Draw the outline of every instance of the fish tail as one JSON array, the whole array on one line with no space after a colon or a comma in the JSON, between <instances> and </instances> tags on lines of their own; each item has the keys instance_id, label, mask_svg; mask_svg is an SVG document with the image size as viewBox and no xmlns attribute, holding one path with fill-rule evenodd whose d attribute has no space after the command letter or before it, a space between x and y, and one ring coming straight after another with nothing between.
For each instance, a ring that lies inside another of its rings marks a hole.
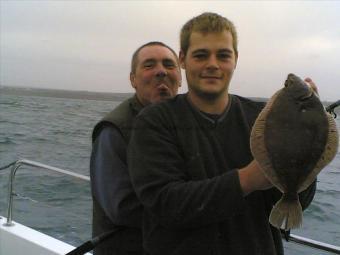
<instances>
[{"instance_id":1,"label":"fish tail","mask_svg":"<svg viewBox=\"0 0 340 255\"><path fill-rule=\"evenodd\" d=\"M287 230L301 227L302 223L302 208L297 193L293 195L291 194L284 193L282 197L275 205L272 210L269 218L269 222L275 227Z\"/></svg>"}]
</instances>

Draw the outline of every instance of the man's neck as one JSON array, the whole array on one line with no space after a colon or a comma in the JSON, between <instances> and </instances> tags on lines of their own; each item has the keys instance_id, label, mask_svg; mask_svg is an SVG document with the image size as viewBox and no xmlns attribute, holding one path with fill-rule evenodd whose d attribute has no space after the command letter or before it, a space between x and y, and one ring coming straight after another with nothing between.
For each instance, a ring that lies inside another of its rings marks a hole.
<instances>
[{"instance_id":1,"label":"man's neck","mask_svg":"<svg viewBox=\"0 0 340 255\"><path fill-rule=\"evenodd\" d=\"M218 98L211 100L206 99L199 96L191 91L189 91L188 94L188 98L192 104L193 105L201 111L206 113L213 114L221 114L224 112L228 105L229 101L229 96L227 91L220 95Z\"/></svg>"}]
</instances>

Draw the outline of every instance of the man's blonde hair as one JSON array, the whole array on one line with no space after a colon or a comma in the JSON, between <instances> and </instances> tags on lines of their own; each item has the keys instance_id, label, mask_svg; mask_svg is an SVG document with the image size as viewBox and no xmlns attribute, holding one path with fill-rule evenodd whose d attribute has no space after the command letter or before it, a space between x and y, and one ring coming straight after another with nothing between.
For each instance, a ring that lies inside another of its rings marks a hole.
<instances>
[{"instance_id":1,"label":"man's blonde hair","mask_svg":"<svg viewBox=\"0 0 340 255\"><path fill-rule=\"evenodd\" d=\"M186 23L182 28L180 34L180 47L182 52L186 55L190 44L190 37L193 32L198 32L203 34L212 33L219 33L225 31L225 30L230 32L232 36L233 40L233 48L236 56L238 56L238 48L237 50L238 41L236 29L234 25L231 21L226 18L221 16L218 14L209 12L205 12L200 15L193 18Z\"/></svg>"}]
</instances>

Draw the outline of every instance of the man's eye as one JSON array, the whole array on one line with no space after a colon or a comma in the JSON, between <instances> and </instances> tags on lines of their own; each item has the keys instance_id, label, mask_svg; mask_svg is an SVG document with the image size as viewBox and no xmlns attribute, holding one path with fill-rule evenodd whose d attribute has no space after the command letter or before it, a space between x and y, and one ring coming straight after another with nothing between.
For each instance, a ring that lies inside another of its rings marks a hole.
<instances>
[{"instance_id":1,"label":"man's eye","mask_svg":"<svg viewBox=\"0 0 340 255\"><path fill-rule=\"evenodd\" d=\"M164 62L164 66L168 68L171 68L176 67L176 64L173 62Z\"/></svg>"},{"instance_id":2,"label":"man's eye","mask_svg":"<svg viewBox=\"0 0 340 255\"><path fill-rule=\"evenodd\" d=\"M145 65L144 63L144 68L151 68L155 65L151 63L146 63Z\"/></svg>"},{"instance_id":3,"label":"man's eye","mask_svg":"<svg viewBox=\"0 0 340 255\"><path fill-rule=\"evenodd\" d=\"M197 59L204 59L206 56L206 54L195 54L193 57Z\"/></svg>"},{"instance_id":4,"label":"man's eye","mask_svg":"<svg viewBox=\"0 0 340 255\"><path fill-rule=\"evenodd\" d=\"M229 54L220 54L217 56L221 59L228 59L232 56Z\"/></svg>"}]
</instances>

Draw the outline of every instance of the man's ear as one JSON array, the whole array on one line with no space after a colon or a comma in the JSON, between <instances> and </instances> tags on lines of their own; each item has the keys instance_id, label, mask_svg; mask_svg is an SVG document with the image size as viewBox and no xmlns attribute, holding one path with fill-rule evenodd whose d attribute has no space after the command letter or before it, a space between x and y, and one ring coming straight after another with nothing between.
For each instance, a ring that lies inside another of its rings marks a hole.
<instances>
[{"instance_id":1,"label":"man's ear","mask_svg":"<svg viewBox=\"0 0 340 255\"><path fill-rule=\"evenodd\" d=\"M185 55L183 51L181 50L180 49L179 55L179 59L180 65L182 69L185 69Z\"/></svg>"},{"instance_id":2,"label":"man's ear","mask_svg":"<svg viewBox=\"0 0 340 255\"><path fill-rule=\"evenodd\" d=\"M132 87L135 88L136 88L135 83L135 74L132 72L130 72L130 82Z\"/></svg>"}]
</instances>

